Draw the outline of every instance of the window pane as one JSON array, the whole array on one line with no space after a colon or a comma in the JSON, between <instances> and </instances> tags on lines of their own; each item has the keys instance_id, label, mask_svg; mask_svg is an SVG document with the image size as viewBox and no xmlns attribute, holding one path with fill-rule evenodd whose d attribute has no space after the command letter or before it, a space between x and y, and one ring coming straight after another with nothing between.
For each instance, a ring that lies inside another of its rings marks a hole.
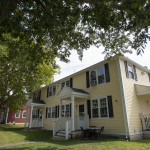
<instances>
[{"instance_id":1,"label":"window pane","mask_svg":"<svg viewBox=\"0 0 150 150\"><path fill-rule=\"evenodd\" d=\"M101 100L100 98L100 116L103 117L107 117L108 115L107 101L107 99L106 98L102 98Z\"/></svg>"},{"instance_id":2,"label":"window pane","mask_svg":"<svg viewBox=\"0 0 150 150\"><path fill-rule=\"evenodd\" d=\"M70 80L66 81L66 87L70 87L70 81L68 81Z\"/></svg>"},{"instance_id":3,"label":"window pane","mask_svg":"<svg viewBox=\"0 0 150 150\"><path fill-rule=\"evenodd\" d=\"M53 86L53 95L57 94L56 93L56 86Z\"/></svg>"},{"instance_id":4,"label":"window pane","mask_svg":"<svg viewBox=\"0 0 150 150\"><path fill-rule=\"evenodd\" d=\"M65 114L64 109L64 105L62 105L61 110L61 116L64 117L64 112Z\"/></svg>"},{"instance_id":5,"label":"window pane","mask_svg":"<svg viewBox=\"0 0 150 150\"><path fill-rule=\"evenodd\" d=\"M93 118L95 118L99 117L98 114L98 108L96 108L92 110Z\"/></svg>"},{"instance_id":6,"label":"window pane","mask_svg":"<svg viewBox=\"0 0 150 150\"><path fill-rule=\"evenodd\" d=\"M61 90L64 86L65 88L65 82L61 83Z\"/></svg>"},{"instance_id":7,"label":"window pane","mask_svg":"<svg viewBox=\"0 0 150 150\"><path fill-rule=\"evenodd\" d=\"M25 118L26 116L26 111L23 111L22 117Z\"/></svg>"},{"instance_id":8,"label":"window pane","mask_svg":"<svg viewBox=\"0 0 150 150\"><path fill-rule=\"evenodd\" d=\"M92 114L93 118L95 118L99 117L98 112L98 100L93 100L92 103Z\"/></svg>"},{"instance_id":9,"label":"window pane","mask_svg":"<svg viewBox=\"0 0 150 150\"><path fill-rule=\"evenodd\" d=\"M96 71L91 71L91 81L96 81Z\"/></svg>"},{"instance_id":10,"label":"window pane","mask_svg":"<svg viewBox=\"0 0 150 150\"><path fill-rule=\"evenodd\" d=\"M52 118L55 118L55 107L52 107Z\"/></svg>"},{"instance_id":11,"label":"window pane","mask_svg":"<svg viewBox=\"0 0 150 150\"><path fill-rule=\"evenodd\" d=\"M65 117L70 117L70 105L68 103L66 106Z\"/></svg>"},{"instance_id":12,"label":"window pane","mask_svg":"<svg viewBox=\"0 0 150 150\"><path fill-rule=\"evenodd\" d=\"M52 96L52 87L50 87L49 90L49 96Z\"/></svg>"},{"instance_id":13,"label":"window pane","mask_svg":"<svg viewBox=\"0 0 150 150\"><path fill-rule=\"evenodd\" d=\"M98 69L98 84L104 83L105 81L104 71L104 67L102 67Z\"/></svg>"},{"instance_id":14,"label":"window pane","mask_svg":"<svg viewBox=\"0 0 150 150\"><path fill-rule=\"evenodd\" d=\"M20 116L20 111L17 111L16 114L16 118L19 118Z\"/></svg>"},{"instance_id":15,"label":"window pane","mask_svg":"<svg viewBox=\"0 0 150 150\"><path fill-rule=\"evenodd\" d=\"M48 110L48 118L51 118L51 107L49 107Z\"/></svg>"}]
</instances>

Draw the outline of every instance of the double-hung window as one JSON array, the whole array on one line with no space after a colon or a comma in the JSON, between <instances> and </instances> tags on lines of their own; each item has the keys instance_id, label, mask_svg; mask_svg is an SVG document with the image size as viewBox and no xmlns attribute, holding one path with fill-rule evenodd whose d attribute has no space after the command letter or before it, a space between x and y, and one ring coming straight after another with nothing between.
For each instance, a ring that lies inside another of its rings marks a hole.
<instances>
[{"instance_id":1,"label":"double-hung window","mask_svg":"<svg viewBox=\"0 0 150 150\"><path fill-rule=\"evenodd\" d=\"M32 118L38 118L38 109L34 109L32 113Z\"/></svg>"},{"instance_id":2,"label":"double-hung window","mask_svg":"<svg viewBox=\"0 0 150 150\"><path fill-rule=\"evenodd\" d=\"M105 75L104 70L104 66L99 68L98 69L98 84L104 83L105 81Z\"/></svg>"},{"instance_id":3,"label":"double-hung window","mask_svg":"<svg viewBox=\"0 0 150 150\"><path fill-rule=\"evenodd\" d=\"M17 111L15 115L15 118L20 118L20 111Z\"/></svg>"},{"instance_id":4,"label":"double-hung window","mask_svg":"<svg viewBox=\"0 0 150 150\"><path fill-rule=\"evenodd\" d=\"M49 96L54 96L56 93L56 86L52 86L50 87L49 88L49 95L47 96L51 97Z\"/></svg>"},{"instance_id":5,"label":"double-hung window","mask_svg":"<svg viewBox=\"0 0 150 150\"><path fill-rule=\"evenodd\" d=\"M70 117L70 104L64 104L63 106L62 104L61 111L61 116L64 117Z\"/></svg>"},{"instance_id":6,"label":"double-hung window","mask_svg":"<svg viewBox=\"0 0 150 150\"><path fill-rule=\"evenodd\" d=\"M22 112L22 118L26 118L26 110L25 110L23 111Z\"/></svg>"},{"instance_id":7,"label":"double-hung window","mask_svg":"<svg viewBox=\"0 0 150 150\"><path fill-rule=\"evenodd\" d=\"M97 79L96 70L92 70L94 71L91 71L90 77L91 81L91 85L96 85L97 83Z\"/></svg>"},{"instance_id":8,"label":"double-hung window","mask_svg":"<svg viewBox=\"0 0 150 150\"><path fill-rule=\"evenodd\" d=\"M108 109L107 98L105 97L99 97L101 98L93 99L92 102L92 118L107 118L108 116Z\"/></svg>"},{"instance_id":9,"label":"double-hung window","mask_svg":"<svg viewBox=\"0 0 150 150\"><path fill-rule=\"evenodd\" d=\"M66 81L61 83L61 89L64 87L70 87L70 80L68 80Z\"/></svg>"},{"instance_id":10,"label":"double-hung window","mask_svg":"<svg viewBox=\"0 0 150 150\"><path fill-rule=\"evenodd\" d=\"M134 79L134 75L133 66L129 64L128 65L129 78Z\"/></svg>"},{"instance_id":11,"label":"double-hung window","mask_svg":"<svg viewBox=\"0 0 150 150\"><path fill-rule=\"evenodd\" d=\"M54 106L50 107L48 107L47 116L47 118L56 118L56 107Z\"/></svg>"}]
</instances>

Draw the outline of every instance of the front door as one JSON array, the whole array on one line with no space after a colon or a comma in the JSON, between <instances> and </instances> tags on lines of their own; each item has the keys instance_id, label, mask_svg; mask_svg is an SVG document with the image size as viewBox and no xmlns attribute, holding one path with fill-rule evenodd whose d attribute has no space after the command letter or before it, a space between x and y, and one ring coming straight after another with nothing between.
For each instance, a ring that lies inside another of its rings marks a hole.
<instances>
[{"instance_id":1,"label":"front door","mask_svg":"<svg viewBox=\"0 0 150 150\"><path fill-rule=\"evenodd\" d=\"M78 119L79 117L78 122L78 128L83 127L84 129L85 124L84 126L85 122L85 105L83 104L79 104L78 107L78 115L79 115Z\"/></svg>"}]
</instances>

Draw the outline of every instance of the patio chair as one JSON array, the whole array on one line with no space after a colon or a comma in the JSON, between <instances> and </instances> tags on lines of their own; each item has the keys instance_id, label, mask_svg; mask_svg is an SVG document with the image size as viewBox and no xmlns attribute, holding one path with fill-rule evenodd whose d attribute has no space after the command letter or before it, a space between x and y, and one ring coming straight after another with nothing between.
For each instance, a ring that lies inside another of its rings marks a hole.
<instances>
[{"instance_id":1,"label":"patio chair","mask_svg":"<svg viewBox=\"0 0 150 150\"><path fill-rule=\"evenodd\" d=\"M80 127L80 128L82 132L82 139L88 138L87 137L87 130L84 130L83 127Z\"/></svg>"},{"instance_id":2,"label":"patio chair","mask_svg":"<svg viewBox=\"0 0 150 150\"><path fill-rule=\"evenodd\" d=\"M99 137L102 138L103 138L104 127L105 126L101 127L99 134Z\"/></svg>"}]
</instances>

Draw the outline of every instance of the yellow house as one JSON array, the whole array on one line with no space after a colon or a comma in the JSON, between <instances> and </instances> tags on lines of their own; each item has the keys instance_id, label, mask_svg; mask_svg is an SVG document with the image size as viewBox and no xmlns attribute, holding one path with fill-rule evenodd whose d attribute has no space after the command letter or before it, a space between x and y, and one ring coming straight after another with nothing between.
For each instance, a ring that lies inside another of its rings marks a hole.
<instances>
[{"instance_id":1,"label":"yellow house","mask_svg":"<svg viewBox=\"0 0 150 150\"><path fill-rule=\"evenodd\" d=\"M73 74L40 89L33 94L33 99L27 102L27 106L31 108L30 111L30 115L29 128L34 127L42 127L46 129L53 130L53 136L65 134L63 135L68 139L70 134L72 134L80 130L80 127L87 128L91 126L101 127L104 126L104 134L114 136L123 137L127 138L131 140L138 139L143 137L143 133L149 128L149 125L145 118L147 117L146 115L150 113L150 70L140 65L126 57L122 56L115 56L110 60L105 60L98 63ZM64 131L60 133L59 131Z\"/></svg>"}]
</instances>

